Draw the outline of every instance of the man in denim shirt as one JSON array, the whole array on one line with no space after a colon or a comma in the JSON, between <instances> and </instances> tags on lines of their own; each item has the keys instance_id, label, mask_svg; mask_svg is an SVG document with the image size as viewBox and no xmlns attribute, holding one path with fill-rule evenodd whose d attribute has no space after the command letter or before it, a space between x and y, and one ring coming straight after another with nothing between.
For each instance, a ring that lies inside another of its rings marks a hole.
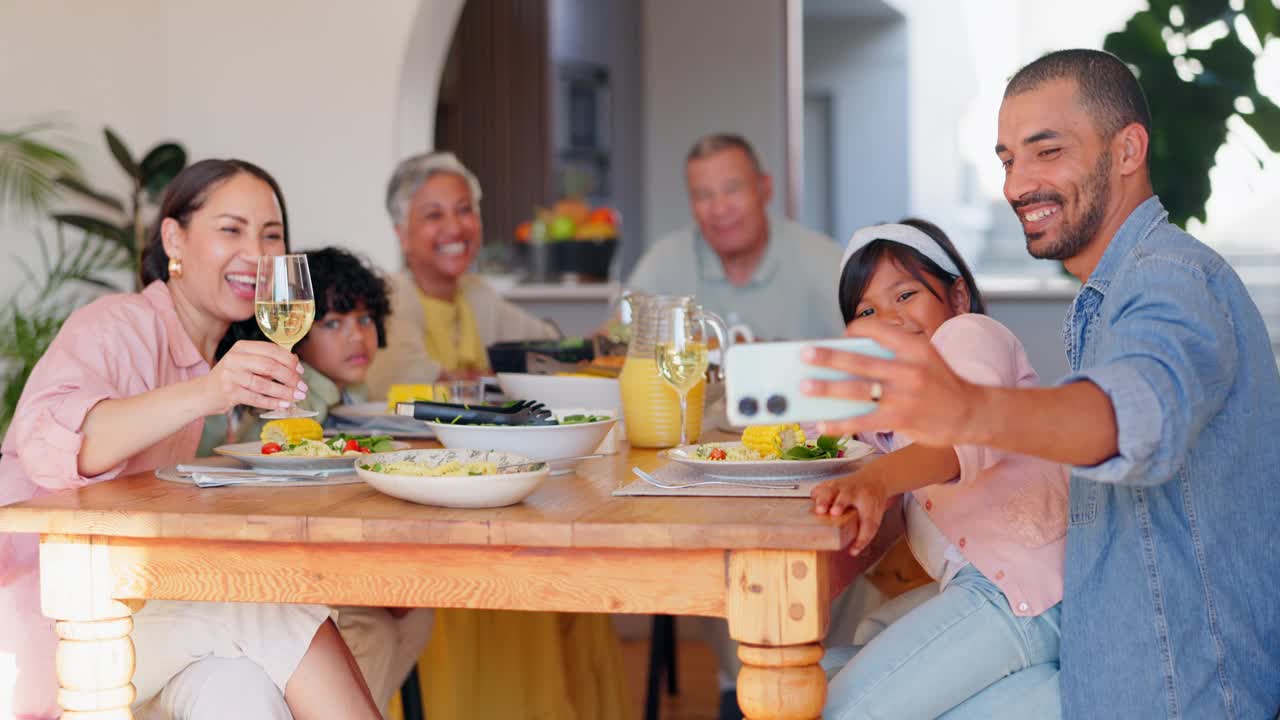
<instances>
[{"instance_id":1,"label":"man in denim shirt","mask_svg":"<svg viewBox=\"0 0 1280 720\"><path fill-rule=\"evenodd\" d=\"M863 400L880 398L876 412L822 428L830 433L893 427L931 445L986 444L1072 465L1060 677L1063 715L1072 718L1276 718L1280 707L1280 564L1273 551L1280 514L1280 377L1262 318L1236 274L1215 252L1169 222L1148 178L1149 111L1139 84L1121 61L1101 51L1073 50L1050 54L1024 67L1008 84L1000 113L997 152L1006 170L1005 194L1022 222L1031 255L1060 261L1084 283L1064 323L1064 338L1073 373L1052 388L1021 390L972 386L954 375L927 342L883 325L866 333L896 353L894 362L832 351L811 351L810 362L854 373L864 379L812 384L811 393Z\"/></svg>"}]
</instances>

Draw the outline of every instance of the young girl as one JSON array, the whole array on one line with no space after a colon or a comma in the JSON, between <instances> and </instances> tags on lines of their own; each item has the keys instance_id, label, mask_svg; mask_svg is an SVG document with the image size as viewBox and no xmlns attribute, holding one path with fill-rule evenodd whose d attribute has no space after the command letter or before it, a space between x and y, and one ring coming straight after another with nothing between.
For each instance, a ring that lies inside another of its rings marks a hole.
<instances>
[{"instance_id":1,"label":"young girl","mask_svg":"<svg viewBox=\"0 0 1280 720\"><path fill-rule=\"evenodd\" d=\"M853 474L821 484L812 491L815 513L837 515L851 509L859 514L860 528L850 552L863 551L878 529L889 498L902 494L909 548L942 590L902 614L904 604L921 601L920 592L885 609L881 614L902 615L875 633L860 627L858 640L866 645L830 651L824 665L841 667L831 682L824 717L834 719L968 717L1041 717L1057 715L1056 681L1067 508L1067 473L1062 466L1030 457L974 446L927 448L889 430L862 438L887 454ZM1006 327L986 316L984 303L963 260L942 231L926 221L906 220L901 223L863 228L853 235L842 261L839 302L851 336L865 323L885 322L928 337L957 374L980 384L1033 387L1038 380L1019 341ZM872 388L872 399L893 389Z\"/></svg>"}]
</instances>

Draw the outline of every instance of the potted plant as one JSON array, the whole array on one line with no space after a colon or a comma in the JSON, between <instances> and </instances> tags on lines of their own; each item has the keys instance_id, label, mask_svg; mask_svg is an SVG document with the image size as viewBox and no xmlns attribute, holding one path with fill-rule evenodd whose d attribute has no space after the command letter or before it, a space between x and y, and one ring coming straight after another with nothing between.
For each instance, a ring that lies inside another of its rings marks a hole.
<instances>
[{"instance_id":1,"label":"potted plant","mask_svg":"<svg viewBox=\"0 0 1280 720\"><path fill-rule=\"evenodd\" d=\"M1133 15L1122 30L1106 36L1104 47L1134 68L1145 90L1152 111L1151 170L1153 184L1172 221L1182 226L1192 217L1205 220L1205 207L1211 191L1209 173L1215 164L1217 152L1227 139L1228 120L1237 115L1275 152L1280 152L1280 108L1257 89L1253 65L1269 38L1280 36L1280 12L1271 0L1150 0L1148 8Z\"/></svg>"},{"instance_id":2,"label":"potted plant","mask_svg":"<svg viewBox=\"0 0 1280 720\"><path fill-rule=\"evenodd\" d=\"M71 311L102 291L120 291L127 288L111 277L111 271L128 271L137 280L139 262L148 227L147 218L153 204L170 181L186 165L186 152L173 142L154 146L138 163L115 132L103 129L110 151L132 181L127 202L95 190L84 181L78 164L70 155L37 137L49 126L34 126L13 131L0 131L0 208L11 214L40 217L64 189L88 201L107 215L57 212L51 216L55 223L51 242L38 228L35 233L41 256L38 269L18 260L29 282L10 296L0 314L0 438L8 427L29 374ZM78 242L67 239L68 227L83 231Z\"/></svg>"}]
</instances>

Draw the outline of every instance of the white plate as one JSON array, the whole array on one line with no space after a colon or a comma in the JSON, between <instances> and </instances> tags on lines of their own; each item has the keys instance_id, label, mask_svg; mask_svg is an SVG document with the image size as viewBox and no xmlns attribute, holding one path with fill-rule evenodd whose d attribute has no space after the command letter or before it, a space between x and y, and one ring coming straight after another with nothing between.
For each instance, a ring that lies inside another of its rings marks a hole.
<instances>
[{"instance_id":1,"label":"white plate","mask_svg":"<svg viewBox=\"0 0 1280 720\"><path fill-rule=\"evenodd\" d=\"M344 467L352 467L356 458L368 456L312 457L282 455L278 453L263 455L260 451L262 442L246 442L219 446L212 449L215 454L233 458L254 468L265 468L295 470L319 470L340 469ZM408 443L393 441L392 445L397 451L410 448Z\"/></svg>"},{"instance_id":2,"label":"white plate","mask_svg":"<svg viewBox=\"0 0 1280 720\"><path fill-rule=\"evenodd\" d=\"M436 436L424 423L411 417L400 416L387 413L386 402L364 402L352 404L335 406L328 411L330 415L342 421L341 426L335 429L350 434L354 432L391 435L398 438L417 439L432 439Z\"/></svg>"},{"instance_id":3,"label":"white plate","mask_svg":"<svg viewBox=\"0 0 1280 720\"><path fill-rule=\"evenodd\" d=\"M686 445L659 452L659 457L691 467L708 476L722 478L751 478L765 480L788 480L825 475L836 472L852 464L874 451L871 446L851 438L845 446L845 457L814 460L789 460L719 461L697 459L693 454L698 445ZM742 447L742 442L714 442L699 444L723 448Z\"/></svg>"},{"instance_id":4,"label":"white plate","mask_svg":"<svg viewBox=\"0 0 1280 720\"><path fill-rule=\"evenodd\" d=\"M458 508L486 508L507 506L521 501L533 492L548 475L549 468L545 465L534 471L472 476L450 476L432 477L391 474L371 471L367 466L380 462L413 461L435 466L455 460L463 462L493 462L500 465L530 462L529 458L509 453L487 450L447 449L426 449L376 454L360 458L356 468L357 475L368 484L381 492L416 503Z\"/></svg>"}]
</instances>

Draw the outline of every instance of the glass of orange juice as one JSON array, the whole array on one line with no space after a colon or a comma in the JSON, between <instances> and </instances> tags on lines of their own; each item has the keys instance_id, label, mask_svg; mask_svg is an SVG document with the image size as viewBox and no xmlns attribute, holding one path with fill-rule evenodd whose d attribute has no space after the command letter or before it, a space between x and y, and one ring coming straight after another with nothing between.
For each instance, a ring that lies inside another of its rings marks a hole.
<instances>
[{"instance_id":1,"label":"glass of orange juice","mask_svg":"<svg viewBox=\"0 0 1280 720\"><path fill-rule=\"evenodd\" d=\"M683 316L693 323L706 323L724 346L724 324L718 317L697 307L692 297L649 295L635 293L622 298L629 305L631 334L627 356L619 377L627 439L633 447L670 447L682 443L682 433L687 441L700 437L706 388L704 369L683 379L686 386L684 421L681 420L681 397L675 388L662 378L659 367L659 344L671 341L674 331L671 324ZM704 358L707 345L705 332L700 334Z\"/></svg>"}]
</instances>

